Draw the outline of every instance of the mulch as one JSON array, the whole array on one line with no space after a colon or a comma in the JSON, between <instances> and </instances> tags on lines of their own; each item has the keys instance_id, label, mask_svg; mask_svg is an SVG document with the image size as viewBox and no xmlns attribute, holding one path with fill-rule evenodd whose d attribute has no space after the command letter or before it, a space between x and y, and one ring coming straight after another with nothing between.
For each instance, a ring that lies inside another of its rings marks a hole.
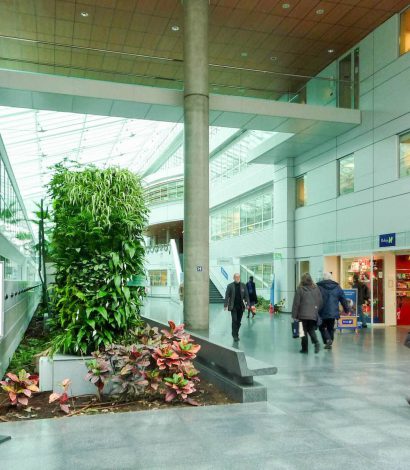
<instances>
[{"instance_id":1,"label":"mulch","mask_svg":"<svg viewBox=\"0 0 410 470\"><path fill-rule=\"evenodd\" d=\"M94 395L81 396L70 398L70 412L68 415L61 411L58 404L54 403L49 404L48 400L51 392L41 392L34 394L29 400L29 404L27 408L18 408L9 404L7 394L0 390L0 422L19 421L37 419L70 417L77 415L87 415L103 413L113 413L135 411L143 411L181 407L192 407L192 405L180 402L170 403L166 403L163 397L144 396L133 402L113 402L111 397L103 397L100 403ZM201 406L218 405L234 403L227 395L211 383L201 380L200 384L196 385L200 389L191 397Z\"/></svg>"}]
</instances>

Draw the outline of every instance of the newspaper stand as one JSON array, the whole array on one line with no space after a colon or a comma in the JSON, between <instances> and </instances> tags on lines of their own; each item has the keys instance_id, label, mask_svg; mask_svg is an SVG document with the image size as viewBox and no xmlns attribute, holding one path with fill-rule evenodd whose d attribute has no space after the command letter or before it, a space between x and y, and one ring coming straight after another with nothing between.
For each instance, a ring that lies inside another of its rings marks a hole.
<instances>
[{"instance_id":1,"label":"newspaper stand","mask_svg":"<svg viewBox=\"0 0 410 470\"><path fill-rule=\"evenodd\" d=\"M358 335L358 330L362 327L359 324L357 304L357 289L344 289L344 293L349 305L350 312L347 314L342 310L340 314L340 317L337 322L337 328L340 333L343 330L348 330L353 331Z\"/></svg>"}]
</instances>

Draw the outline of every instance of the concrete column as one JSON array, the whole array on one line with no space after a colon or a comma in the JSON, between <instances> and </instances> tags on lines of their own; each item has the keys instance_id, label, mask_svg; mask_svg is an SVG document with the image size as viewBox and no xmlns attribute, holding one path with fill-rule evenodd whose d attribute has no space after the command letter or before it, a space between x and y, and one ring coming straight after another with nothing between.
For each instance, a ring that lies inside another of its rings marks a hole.
<instances>
[{"instance_id":1,"label":"concrete column","mask_svg":"<svg viewBox=\"0 0 410 470\"><path fill-rule=\"evenodd\" d=\"M208 78L208 14L209 4L208 0L184 0L184 111L184 179L185 183L184 204L184 320L187 327L196 331L208 330L209 306L209 111Z\"/></svg>"},{"instance_id":2,"label":"concrete column","mask_svg":"<svg viewBox=\"0 0 410 470\"><path fill-rule=\"evenodd\" d=\"M274 174L274 195L273 199L274 209L274 239L273 244L275 253L274 258L275 288L275 303L285 298L285 311L291 311L295 289L295 223L294 219L295 211L295 184L293 172L293 159L286 159L275 165Z\"/></svg>"}]
</instances>

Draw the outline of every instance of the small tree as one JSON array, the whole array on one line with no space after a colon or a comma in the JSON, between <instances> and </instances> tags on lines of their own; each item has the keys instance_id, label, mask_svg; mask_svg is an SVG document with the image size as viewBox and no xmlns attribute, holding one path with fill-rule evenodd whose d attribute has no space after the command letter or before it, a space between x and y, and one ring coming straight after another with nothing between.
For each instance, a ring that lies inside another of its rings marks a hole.
<instances>
[{"instance_id":1,"label":"small tree","mask_svg":"<svg viewBox=\"0 0 410 470\"><path fill-rule=\"evenodd\" d=\"M141 304L140 292L126 285L131 276L143 273L144 248L142 235L147 216L140 179L130 171L117 168L99 169L92 166L69 168L62 164L55 166L55 171L49 186L49 191L52 201L52 218L54 225L51 243L52 255L56 268L55 286L53 300L56 319L56 335L53 341L53 350L67 353L86 354L117 341L129 330L140 324L139 311Z\"/></svg>"}]
</instances>

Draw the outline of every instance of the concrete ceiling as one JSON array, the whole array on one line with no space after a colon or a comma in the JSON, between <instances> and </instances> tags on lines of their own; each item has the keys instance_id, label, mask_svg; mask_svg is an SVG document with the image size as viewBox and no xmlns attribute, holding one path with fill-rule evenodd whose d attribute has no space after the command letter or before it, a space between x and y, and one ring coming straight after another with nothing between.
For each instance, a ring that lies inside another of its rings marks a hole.
<instances>
[{"instance_id":1,"label":"concrete ceiling","mask_svg":"<svg viewBox=\"0 0 410 470\"><path fill-rule=\"evenodd\" d=\"M0 67L35 72L178 89L182 89L183 70L182 63L183 14L181 0L2 0L0 20ZM226 94L237 94L265 98L277 98L290 91L298 90L306 80L306 75L313 76L359 41L376 27L409 4L407 0L290 0L286 3L281 0L211 0L209 42L211 91ZM251 70L262 70L270 73L260 73ZM179 31L173 31L172 27L179 27Z\"/></svg>"}]
</instances>

